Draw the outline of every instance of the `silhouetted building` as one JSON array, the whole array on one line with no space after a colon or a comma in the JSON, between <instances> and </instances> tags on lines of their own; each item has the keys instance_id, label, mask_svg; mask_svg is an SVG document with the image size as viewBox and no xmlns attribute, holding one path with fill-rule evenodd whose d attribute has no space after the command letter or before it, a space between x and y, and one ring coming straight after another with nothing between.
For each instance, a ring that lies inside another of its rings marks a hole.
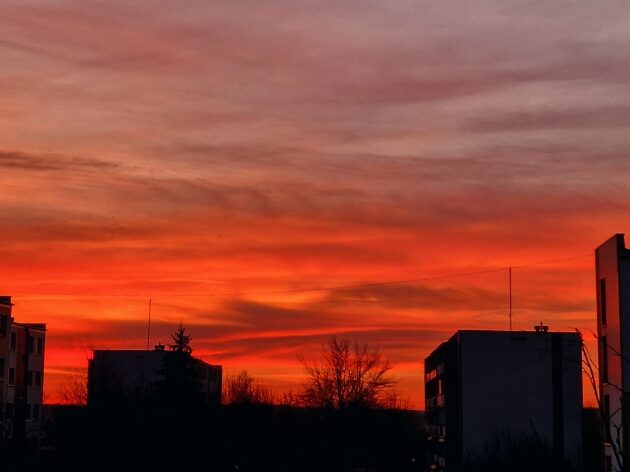
<instances>
[{"instance_id":1,"label":"silhouetted building","mask_svg":"<svg viewBox=\"0 0 630 472\"><path fill-rule=\"evenodd\" d=\"M39 323L17 323L12 316L12 304L10 296L0 296L0 439L9 440L25 440L29 443L38 444L41 432L41 418L43 394L44 364L46 325Z\"/></svg>"},{"instance_id":2,"label":"silhouetted building","mask_svg":"<svg viewBox=\"0 0 630 472\"><path fill-rule=\"evenodd\" d=\"M602 449L603 440L603 433L602 420L599 408L591 407L587 407L583 409L582 422L582 436L583 446L582 469L585 472L604 472L603 447Z\"/></svg>"},{"instance_id":3,"label":"silhouetted building","mask_svg":"<svg viewBox=\"0 0 630 472\"><path fill-rule=\"evenodd\" d=\"M176 356L183 356L186 360L186 364L179 367L186 370L186 374L201 394L204 402L210 405L219 405L221 401L222 369L221 365L212 365L184 353L177 353L165 350L163 345L156 345L155 350L95 350L88 364L88 406L105 405L115 397L117 400L135 397L149 397L156 394L156 389L167 380L169 373L169 357Z\"/></svg>"},{"instance_id":4,"label":"silhouetted building","mask_svg":"<svg viewBox=\"0 0 630 472\"><path fill-rule=\"evenodd\" d=\"M425 360L425 400L427 432L429 437L428 464L430 470L445 471L459 471L463 466L483 462L488 450L526 444L536 444L547 447L552 461L578 463L581 450L582 381L580 336L576 333L549 333L545 327L537 327L537 331L459 331L430 354Z\"/></svg>"},{"instance_id":5,"label":"silhouetted building","mask_svg":"<svg viewBox=\"0 0 630 472\"><path fill-rule=\"evenodd\" d=\"M599 377L605 435L604 448L607 471L619 471L621 467L616 458L615 449L626 458L630 450L630 431L628 423L630 412L628 405L630 397L630 250L626 248L623 234L616 234L596 249L597 330L598 334Z\"/></svg>"}]
</instances>

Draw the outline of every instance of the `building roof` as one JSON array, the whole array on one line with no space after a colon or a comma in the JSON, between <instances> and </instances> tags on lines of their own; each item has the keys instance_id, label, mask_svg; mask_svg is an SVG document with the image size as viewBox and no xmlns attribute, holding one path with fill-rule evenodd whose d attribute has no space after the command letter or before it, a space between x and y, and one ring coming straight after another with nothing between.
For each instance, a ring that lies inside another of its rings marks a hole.
<instances>
[{"instance_id":1,"label":"building roof","mask_svg":"<svg viewBox=\"0 0 630 472\"><path fill-rule=\"evenodd\" d=\"M512 331L506 330L458 330L445 341L439 344L424 360L430 358L433 354L444 346L454 341L462 335L497 335L512 336L521 338L527 336L531 337L536 336L556 334L560 334L567 337L574 337L578 338L580 337L579 333L572 331L554 331L544 330L546 331L526 330Z\"/></svg>"},{"instance_id":2,"label":"building roof","mask_svg":"<svg viewBox=\"0 0 630 472\"><path fill-rule=\"evenodd\" d=\"M14 326L22 327L42 331L46 331L46 323L29 323L15 322L15 321L11 324Z\"/></svg>"},{"instance_id":3,"label":"building roof","mask_svg":"<svg viewBox=\"0 0 630 472\"><path fill-rule=\"evenodd\" d=\"M607 245L612 241L615 241L617 246L617 251L620 256L630 256L630 249L626 248L625 243L625 234L621 233L616 233L616 234L607 239L607 240L596 248L596 253L602 248Z\"/></svg>"},{"instance_id":4,"label":"building roof","mask_svg":"<svg viewBox=\"0 0 630 472\"><path fill-rule=\"evenodd\" d=\"M548 334L558 334L574 336L580 336L576 331L549 331L547 326L547 329L539 331L537 330L515 330L511 331L507 330L457 330L449 339L449 341L455 338L459 335L464 334L470 335L473 334L477 334L514 336L531 336Z\"/></svg>"},{"instance_id":5,"label":"building roof","mask_svg":"<svg viewBox=\"0 0 630 472\"><path fill-rule=\"evenodd\" d=\"M169 350L143 349L125 349L121 350L109 349L95 349L93 352L93 358L119 358L117 359L136 357L147 357L151 356L159 358L166 355L166 354L174 352ZM193 356L191 356L194 361L202 363L213 368L222 368L222 365L211 364L203 360Z\"/></svg>"}]
</instances>

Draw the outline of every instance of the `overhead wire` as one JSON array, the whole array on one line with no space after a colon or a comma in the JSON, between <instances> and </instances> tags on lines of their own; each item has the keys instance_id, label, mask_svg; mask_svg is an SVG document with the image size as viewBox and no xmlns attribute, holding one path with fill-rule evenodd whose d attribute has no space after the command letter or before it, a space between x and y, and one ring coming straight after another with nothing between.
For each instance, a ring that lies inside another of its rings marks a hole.
<instances>
[{"instance_id":1,"label":"overhead wire","mask_svg":"<svg viewBox=\"0 0 630 472\"><path fill-rule=\"evenodd\" d=\"M398 280L369 282L354 284L317 287L304 287L291 289L223 292L207 293L166 293L162 295L153 293L137 294L87 294L52 292L14 292L12 294L27 297L43 297L47 296L56 297L99 298L107 298L111 297L122 298L136 298L197 297L209 298L218 297L274 295L321 292L339 290L346 290L386 286L407 285L430 281L441 280L508 271L510 269L522 269L593 256L593 254L582 254L561 258L551 259L528 264L506 266L456 273L445 274Z\"/></svg>"}]
</instances>

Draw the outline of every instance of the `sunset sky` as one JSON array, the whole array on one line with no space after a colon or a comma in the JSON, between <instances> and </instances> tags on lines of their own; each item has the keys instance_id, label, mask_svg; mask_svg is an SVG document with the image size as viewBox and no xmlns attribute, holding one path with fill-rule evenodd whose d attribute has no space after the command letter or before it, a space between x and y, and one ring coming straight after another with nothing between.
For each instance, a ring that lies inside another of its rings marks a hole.
<instances>
[{"instance_id":1,"label":"sunset sky","mask_svg":"<svg viewBox=\"0 0 630 472\"><path fill-rule=\"evenodd\" d=\"M299 355L313 359L330 333L376 344L393 363L399 387L415 408L423 408L423 358L457 329L508 329L508 266L513 268L514 328L531 330L541 320L555 330L581 329L586 333L595 328L594 248L615 233L630 232L630 6L626 0L597 2L433 1L106 1L1 0L0 11L0 293L13 296L17 321L48 323L45 399L55 401L65 380L85 367L92 348L145 348L149 297L152 301L152 343L167 341L181 319L191 336L195 354L230 371L245 369L278 392L299 389L302 373ZM415 283L377 285L408 279Z\"/></svg>"}]
</instances>

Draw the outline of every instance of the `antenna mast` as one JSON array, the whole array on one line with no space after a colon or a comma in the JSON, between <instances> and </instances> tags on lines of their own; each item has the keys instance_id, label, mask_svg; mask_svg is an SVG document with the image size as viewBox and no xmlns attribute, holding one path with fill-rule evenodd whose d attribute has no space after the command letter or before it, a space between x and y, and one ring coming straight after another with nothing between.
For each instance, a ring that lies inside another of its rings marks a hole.
<instances>
[{"instance_id":1,"label":"antenna mast","mask_svg":"<svg viewBox=\"0 0 630 472\"><path fill-rule=\"evenodd\" d=\"M509 330L511 333L512 329L512 267L509 267Z\"/></svg>"},{"instance_id":2,"label":"antenna mast","mask_svg":"<svg viewBox=\"0 0 630 472\"><path fill-rule=\"evenodd\" d=\"M150 348L150 340L151 320L151 310L152 300L150 297L149 301L148 320L147 340L147 345L146 349L149 350Z\"/></svg>"}]
</instances>

